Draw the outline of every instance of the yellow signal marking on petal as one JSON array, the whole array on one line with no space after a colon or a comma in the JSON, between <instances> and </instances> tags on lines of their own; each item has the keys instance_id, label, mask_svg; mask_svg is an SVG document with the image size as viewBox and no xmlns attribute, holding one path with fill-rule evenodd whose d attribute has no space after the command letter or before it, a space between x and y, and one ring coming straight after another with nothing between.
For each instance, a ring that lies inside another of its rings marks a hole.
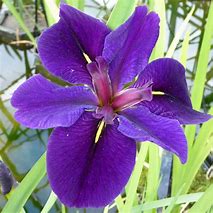
<instances>
[{"instance_id":1,"label":"yellow signal marking on petal","mask_svg":"<svg viewBox=\"0 0 213 213\"><path fill-rule=\"evenodd\" d=\"M100 123L100 124L97 131L95 139L95 143L97 143L100 137L102 131L104 127L105 122L104 121L103 119Z\"/></svg>"},{"instance_id":2,"label":"yellow signal marking on petal","mask_svg":"<svg viewBox=\"0 0 213 213\"><path fill-rule=\"evenodd\" d=\"M84 53L83 54L85 58L88 63L91 63L91 61L88 55Z\"/></svg>"},{"instance_id":3,"label":"yellow signal marking on petal","mask_svg":"<svg viewBox=\"0 0 213 213\"><path fill-rule=\"evenodd\" d=\"M152 91L152 94L155 95L165 95L165 93L160 91Z\"/></svg>"}]
</instances>

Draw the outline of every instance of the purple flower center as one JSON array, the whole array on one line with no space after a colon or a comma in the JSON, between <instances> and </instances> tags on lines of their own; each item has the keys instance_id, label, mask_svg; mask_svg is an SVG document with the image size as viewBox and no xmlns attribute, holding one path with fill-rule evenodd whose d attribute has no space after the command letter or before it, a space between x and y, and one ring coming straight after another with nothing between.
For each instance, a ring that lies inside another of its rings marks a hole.
<instances>
[{"instance_id":1,"label":"purple flower center","mask_svg":"<svg viewBox=\"0 0 213 213\"><path fill-rule=\"evenodd\" d=\"M93 86L97 97L99 101L98 107L96 111L95 117L99 118L103 117L105 122L108 124L112 124L117 112L118 112L131 107L145 100L150 102L152 99L152 82L149 82L138 88L126 88L114 94L112 88L111 81L109 77L108 72L109 67L107 63L101 55L94 60L97 60L90 63L86 65L89 72L92 77Z\"/></svg>"}]
</instances>

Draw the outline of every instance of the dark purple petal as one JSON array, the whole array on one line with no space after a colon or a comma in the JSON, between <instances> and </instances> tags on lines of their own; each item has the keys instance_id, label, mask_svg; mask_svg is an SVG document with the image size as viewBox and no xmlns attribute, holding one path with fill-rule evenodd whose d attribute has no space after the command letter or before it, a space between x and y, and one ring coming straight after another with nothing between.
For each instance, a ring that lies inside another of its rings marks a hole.
<instances>
[{"instance_id":1,"label":"dark purple petal","mask_svg":"<svg viewBox=\"0 0 213 213\"><path fill-rule=\"evenodd\" d=\"M64 4L61 4L60 11L60 16L66 23L72 31L72 34L75 38L84 52L88 55L91 60L95 60L95 57L101 55L103 50L104 42L106 36L110 31L110 29L103 23L99 20L88 15L74 8Z\"/></svg>"},{"instance_id":2,"label":"dark purple petal","mask_svg":"<svg viewBox=\"0 0 213 213\"><path fill-rule=\"evenodd\" d=\"M173 119L169 119L161 116L158 116L150 112L147 108L142 106L137 106L139 107L128 109L123 111L121 115L119 115L120 123L118 129L120 132L128 137L133 138L138 141L143 141L148 140L153 142L167 150L172 152L176 154L180 159L182 163L185 163L187 159L187 142L185 136L181 127L178 121Z\"/></svg>"},{"instance_id":3,"label":"dark purple petal","mask_svg":"<svg viewBox=\"0 0 213 213\"><path fill-rule=\"evenodd\" d=\"M150 55L155 44L157 40L159 32L159 18L156 13L152 12L147 15L148 10L146 6L137 7L133 15L122 25L115 30L110 33L106 38L103 53L103 57L107 60L110 65L109 73L113 84L113 90L116 91L121 89L125 83L132 81L135 76L147 65Z\"/></svg>"},{"instance_id":4,"label":"dark purple petal","mask_svg":"<svg viewBox=\"0 0 213 213\"><path fill-rule=\"evenodd\" d=\"M82 116L73 126L66 128L59 127L55 129L50 137L47 152L47 171L51 187L62 203L70 207L100 207L105 206L108 204L120 193L130 177L135 162L136 144L133 140L121 134L117 129L117 125L107 125L97 143L95 143L95 138L98 126L98 120L93 117L92 113L86 112Z\"/></svg>"},{"instance_id":5,"label":"dark purple petal","mask_svg":"<svg viewBox=\"0 0 213 213\"><path fill-rule=\"evenodd\" d=\"M37 76L32 77L24 83L17 89L13 95L11 102L14 107L18 109L15 115L16 120L27 127L44 129L59 126L70 126L80 117L83 112L85 108L88 109L94 108L95 109L97 102L96 98L89 88L81 86L76 86L65 88L52 83L40 75L35 75Z\"/></svg>"},{"instance_id":6,"label":"dark purple petal","mask_svg":"<svg viewBox=\"0 0 213 213\"><path fill-rule=\"evenodd\" d=\"M81 50L76 42L75 38L72 35L71 30L62 19L58 23L49 28L43 32L38 41L38 49L39 55L43 64L48 71L66 81L73 83L82 83L86 84L91 85L91 77L89 73L86 68L86 61Z\"/></svg>"},{"instance_id":7,"label":"dark purple petal","mask_svg":"<svg viewBox=\"0 0 213 213\"><path fill-rule=\"evenodd\" d=\"M160 91L172 96L179 100L186 105L190 107L192 106L191 103L188 91L187 86L185 75L185 70L183 66L177 61L173 59L167 58L162 58L154 61L149 64L140 74L137 81L134 86L137 87L144 85L144 83L150 80L154 81L153 82L153 88L152 86L153 91Z\"/></svg>"},{"instance_id":8,"label":"dark purple petal","mask_svg":"<svg viewBox=\"0 0 213 213\"><path fill-rule=\"evenodd\" d=\"M141 105L146 106L151 112L164 117L168 117L169 118L178 120L181 124L199 124L205 122L211 118L212 118L212 116L204 113L201 113L192 109L192 108L187 106L178 100L170 96L166 95L154 95L152 101L145 101L141 102Z\"/></svg>"}]
</instances>

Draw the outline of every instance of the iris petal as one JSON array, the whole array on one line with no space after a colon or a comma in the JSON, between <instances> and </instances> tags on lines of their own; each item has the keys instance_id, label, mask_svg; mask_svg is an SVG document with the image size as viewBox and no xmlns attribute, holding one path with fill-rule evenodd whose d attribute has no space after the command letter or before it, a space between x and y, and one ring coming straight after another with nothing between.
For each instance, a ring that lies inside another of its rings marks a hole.
<instances>
[{"instance_id":1,"label":"iris petal","mask_svg":"<svg viewBox=\"0 0 213 213\"><path fill-rule=\"evenodd\" d=\"M38 41L38 50L42 63L48 71L66 81L72 83L82 83L92 85L91 78L89 73L86 68L87 63L83 55L82 51L79 47L75 39L72 35L71 30L62 19L58 23L49 28L43 32Z\"/></svg>"},{"instance_id":2,"label":"iris petal","mask_svg":"<svg viewBox=\"0 0 213 213\"><path fill-rule=\"evenodd\" d=\"M66 88L62 87L50 82L40 75L35 75L37 76L32 77L20 86L15 92L12 98L11 102L14 107L18 109L15 115L16 120L27 127L44 129L59 126L69 126L73 124L81 115L85 109L91 109L96 107L97 103L96 97L88 88L81 86L75 86Z\"/></svg>"},{"instance_id":3,"label":"iris petal","mask_svg":"<svg viewBox=\"0 0 213 213\"><path fill-rule=\"evenodd\" d=\"M95 119L92 115L92 113L86 112L79 119L75 124L67 128L63 128L59 127L55 129L50 137L47 152L47 171L51 187L61 201L66 205L72 207L99 207L107 205L119 194L127 182L134 166L136 150L136 144L132 139L128 138L120 133L115 125L107 125L102 134L98 142L94 143L99 120Z\"/></svg>"},{"instance_id":4,"label":"iris petal","mask_svg":"<svg viewBox=\"0 0 213 213\"><path fill-rule=\"evenodd\" d=\"M167 58L162 58L154 61L147 65L147 66L140 74L138 78L138 79L134 85L134 87L139 87L149 80L152 80L153 84L152 88L154 92L155 91L160 91L172 96L180 101L184 104L189 107L192 107L188 91L187 86L185 75L185 70L183 66L177 61L173 59Z\"/></svg>"},{"instance_id":5,"label":"iris petal","mask_svg":"<svg viewBox=\"0 0 213 213\"><path fill-rule=\"evenodd\" d=\"M72 34L75 38L84 52L88 55L91 60L94 61L96 57L101 55L103 49L105 37L110 31L110 29L103 23L99 20L84 13L74 8L64 4L61 4L60 11L60 16L66 23L72 32Z\"/></svg>"},{"instance_id":6,"label":"iris petal","mask_svg":"<svg viewBox=\"0 0 213 213\"><path fill-rule=\"evenodd\" d=\"M164 117L168 117L169 118L178 120L181 124L199 124L205 122L211 118L212 118L212 116L204 113L201 113L192 109L192 108L185 105L181 102L179 100L167 95L160 95L158 96L154 95L152 101L146 102L148 101L141 102L141 106L142 105L148 108L151 112Z\"/></svg>"},{"instance_id":7,"label":"iris petal","mask_svg":"<svg viewBox=\"0 0 213 213\"><path fill-rule=\"evenodd\" d=\"M135 11L131 17L122 25L108 35L107 35L104 46L103 56L110 65L109 70L109 74L111 79L114 92L120 91L125 84L133 80L136 75L147 65L150 55L155 44L157 40L159 32L159 19L158 15L153 12L147 14L147 7L143 6L144 7L137 7Z\"/></svg>"},{"instance_id":8,"label":"iris petal","mask_svg":"<svg viewBox=\"0 0 213 213\"><path fill-rule=\"evenodd\" d=\"M143 141L148 140L155 143L165 149L172 152L177 155L180 159L182 163L185 163L187 159L187 142L183 131L178 121L160 116L158 116L150 112L147 108L142 106L138 106L138 107L130 109L125 110L119 115L120 123L118 129L120 132L128 137L133 138L138 141Z\"/></svg>"}]
</instances>

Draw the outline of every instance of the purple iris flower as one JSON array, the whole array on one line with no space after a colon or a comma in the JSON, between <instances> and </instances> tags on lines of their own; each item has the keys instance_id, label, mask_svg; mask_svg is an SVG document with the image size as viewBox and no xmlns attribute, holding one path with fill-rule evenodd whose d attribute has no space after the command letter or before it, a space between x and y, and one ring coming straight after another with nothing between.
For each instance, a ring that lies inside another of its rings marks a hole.
<instances>
[{"instance_id":1,"label":"purple iris flower","mask_svg":"<svg viewBox=\"0 0 213 213\"><path fill-rule=\"evenodd\" d=\"M187 142L180 124L197 124L207 121L211 116L193 110L187 88L184 68L177 60L166 58L158 59L148 64L150 55L158 38L159 30L159 16L153 12L148 13L147 7L143 6L137 7L134 13L123 25L112 31L102 22L62 3L60 10L60 19L58 23L44 31L38 42L38 50L42 63L51 73L65 81L77 85L66 87L56 85L38 74L30 78L17 89L12 98L12 105L18 110L15 114L17 121L30 128L46 129L55 127L49 139L47 150L47 171L50 185L63 204L72 207L98 207L107 205L120 193L127 182L135 165L136 147L136 142L148 140L177 155L184 164L187 159ZM85 54L89 57L90 61L85 59ZM101 131L100 136L96 133Z\"/></svg>"}]
</instances>

